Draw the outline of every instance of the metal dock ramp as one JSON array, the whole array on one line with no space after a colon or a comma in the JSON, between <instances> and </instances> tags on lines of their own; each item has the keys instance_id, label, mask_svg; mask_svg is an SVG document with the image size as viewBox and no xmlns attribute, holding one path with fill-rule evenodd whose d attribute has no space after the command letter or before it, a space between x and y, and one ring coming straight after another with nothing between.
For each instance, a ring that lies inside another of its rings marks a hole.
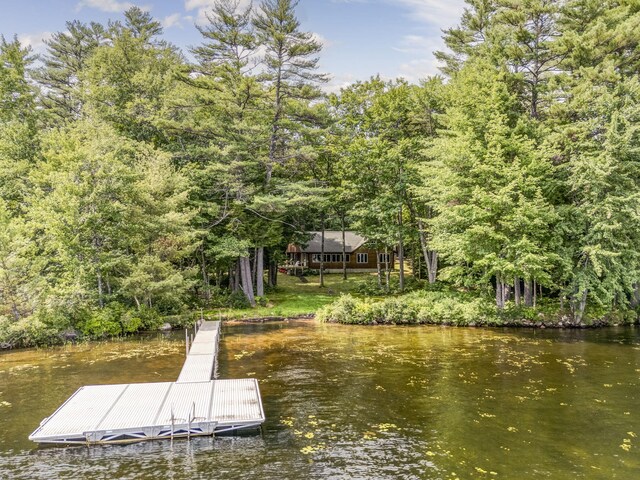
<instances>
[{"instance_id":1,"label":"metal dock ramp","mask_svg":"<svg viewBox=\"0 0 640 480\"><path fill-rule=\"evenodd\" d=\"M220 330L220 321L213 321L202 323L190 345L187 336L187 357L177 381L180 382L194 382L211 380L215 376L217 355Z\"/></svg>"},{"instance_id":2,"label":"metal dock ramp","mask_svg":"<svg viewBox=\"0 0 640 480\"><path fill-rule=\"evenodd\" d=\"M206 435L241 429L259 427L265 420L258 382L254 379L224 380L211 380L215 367L220 327L219 322L203 322L193 341L180 376L177 382L87 386L80 388L30 435L29 439L37 443L58 444L95 444L125 442Z\"/></svg>"}]
</instances>

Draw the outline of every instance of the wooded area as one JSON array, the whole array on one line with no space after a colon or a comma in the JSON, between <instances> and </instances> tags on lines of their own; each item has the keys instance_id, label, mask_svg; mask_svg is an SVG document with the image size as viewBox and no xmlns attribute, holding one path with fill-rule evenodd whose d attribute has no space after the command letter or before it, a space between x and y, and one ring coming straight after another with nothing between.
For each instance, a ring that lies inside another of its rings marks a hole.
<instances>
[{"instance_id":1,"label":"wooded area","mask_svg":"<svg viewBox=\"0 0 640 480\"><path fill-rule=\"evenodd\" d=\"M10 345L44 344L70 328L88 335L121 334L155 326L163 316L196 308L258 302L277 282L277 266L288 243L305 241L305 231L348 228L366 236L378 251L398 250L402 291L405 258L413 265L413 275L486 297L491 292L498 310L510 304L532 307L541 290L580 321L589 307L600 313L635 310L640 298L640 81L640 4L630 0L469 0L459 26L445 31L446 51L435 53L442 63L442 75L415 84L373 77L330 95L322 92L328 77L317 69L322 44L299 26L293 0L264 0L245 10L235 0L220 0L199 29L203 41L186 53L162 39L161 24L136 6L126 12L124 20L102 24L73 21L47 42L47 53L38 59L14 37L2 37L0 49L0 341Z\"/></svg>"}]
</instances>

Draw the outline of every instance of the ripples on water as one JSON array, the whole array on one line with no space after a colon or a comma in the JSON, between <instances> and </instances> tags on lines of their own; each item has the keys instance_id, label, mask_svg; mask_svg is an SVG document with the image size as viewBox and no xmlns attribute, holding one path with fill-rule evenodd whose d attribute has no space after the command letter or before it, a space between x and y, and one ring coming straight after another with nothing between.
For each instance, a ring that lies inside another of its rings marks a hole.
<instances>
[{"instance_id":1,"label":"ripples on water","mask_svg":"<svg viewBox=\"0 0 640 480\"><path fill-rule=\"evenodd\" d=\"M25 437L78 387L87 384L174 381L181 367L184 354L180 335L0 354L0 479L100 478L173 479L224 478L446 479L489 478L524 479L637 479L640 471L640 415L637 410L640 380L640 334L634 328L587 331L556 331L494 330L418 327L354 327L294 322L273 324L226 326L221 344L219 372L223 378L254 376L260 380L267 421L262 435L151 442L122 446L38 448Z\"/></svg>"}]
</instances>

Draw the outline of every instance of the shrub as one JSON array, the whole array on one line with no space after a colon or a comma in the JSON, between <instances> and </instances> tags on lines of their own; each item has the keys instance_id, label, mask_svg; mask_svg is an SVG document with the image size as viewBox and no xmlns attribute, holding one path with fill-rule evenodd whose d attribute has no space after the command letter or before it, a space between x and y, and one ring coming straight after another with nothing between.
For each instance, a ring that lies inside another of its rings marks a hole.
<instances>
[{"instance_id":1,"label":"shrub","mask_svg":"<svg viewBox=\"0 0 640 480\"><path fill-rule=\"evenodd\" d=\"M60 338L57 329L44 323L39 319L33 316L14 321L12 321L5 317L0 317L0 345L4 348L8 348L31 347L39 345L60 343Z\"/></svg>"},{"instance_id":2,"label":"shrub","mask_svg":"<svg viewBox=\"0 0 640 480\"><path fill-rule=\"evenodd\" d=\"M341 295L338 300L322 308L317 312L316 317L320 322L332 322L349 324L350 323L370 323L365 321L367 315L364 315L363 301L357 300L350 295Z\"/></svg>"},{"instance_id":3,"label":"shrub","mask_svg":"<svg viewBox=\"0 0 640 480\"><path fill-rule=\"evenodd\" d=\"M242 291L232 292L227 298L226 301L226 306L232 309L246 309L251 307L248 300Z\"/></svg>"},{"instance_id":4,"label":"shrub","mask_svg":"<svg viewBox=\"0 0 640 480\"><path fill-rule=\"evenodd\" d=\"M110 305L101 309L91 311L85 321L80 325L80 329L83 334L93 338L98 338L110 336L119 336L123 331L122 325L120 319L123 313L121 306Z\"/></svg>"},{"instance_id":5,"label":"shrub","mask_svg":"<svg viewBox=\"0 0 640 480\"><path fill-rule=\"evenodd\" d=\"M317 313L317 317L320 321L352 324L369 324L373 323L396 324L447 324L452 325L487 324L499 324L501 320L492 313L491 304L481 299L475 298L468 298L463 295L456 296L450 292L426 292L422 291L378 301L362 300L356 299L349 295L345 295L333 303L324 307Z\"/></svg>"},{"instance_id":6,"label":"shrub","mask_svg":"<svg viewBox=\"0 0 640 480\"><path fill-rule=\"evenodd\" d=\"M269 300L267 297L263 296L259 296L254 300L256 300L256 304L259 306L265 307L268 305L269 301Z\"/></svg>"},{"instance_id":7,"label":"shrub","mask_svg":"<svg viewBox=\"0 0 640 480\"><path fill-rule=\"evenodd\" d=\"M379 286L377 278L372 278L359 284L356 288L356 292L363 295L376 296L381 296L389 294L400 294L399 278L395 276L390 278L389 291L387 291L383 281L383 285ZM419 290L424 288L424 282L412 276L407 276L405 279L404 293L407 293Z\"/></svg>"}]
</instances>

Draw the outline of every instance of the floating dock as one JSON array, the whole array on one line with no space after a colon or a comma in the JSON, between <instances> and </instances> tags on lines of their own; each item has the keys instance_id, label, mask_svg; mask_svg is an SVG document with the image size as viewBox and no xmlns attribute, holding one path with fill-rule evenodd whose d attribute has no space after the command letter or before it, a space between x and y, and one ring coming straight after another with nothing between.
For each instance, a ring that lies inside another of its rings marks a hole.
<instances>
[{"instance_id":1,"label":"floating dock","mask_svg":"<svg viewBox=\"0 0 640 480\"><path fill-rule=\"evenodd\" d=\"M259 427L265 420L258 383L256 379L224 380L212 380L215 368L220 327L219 322L204 322L192 342L184 365L177 382L87 386L80 388L30 435L29 439L37 443L58 444L101 444L208 435L242 429Z\"/></svg>"}]
</instances>

